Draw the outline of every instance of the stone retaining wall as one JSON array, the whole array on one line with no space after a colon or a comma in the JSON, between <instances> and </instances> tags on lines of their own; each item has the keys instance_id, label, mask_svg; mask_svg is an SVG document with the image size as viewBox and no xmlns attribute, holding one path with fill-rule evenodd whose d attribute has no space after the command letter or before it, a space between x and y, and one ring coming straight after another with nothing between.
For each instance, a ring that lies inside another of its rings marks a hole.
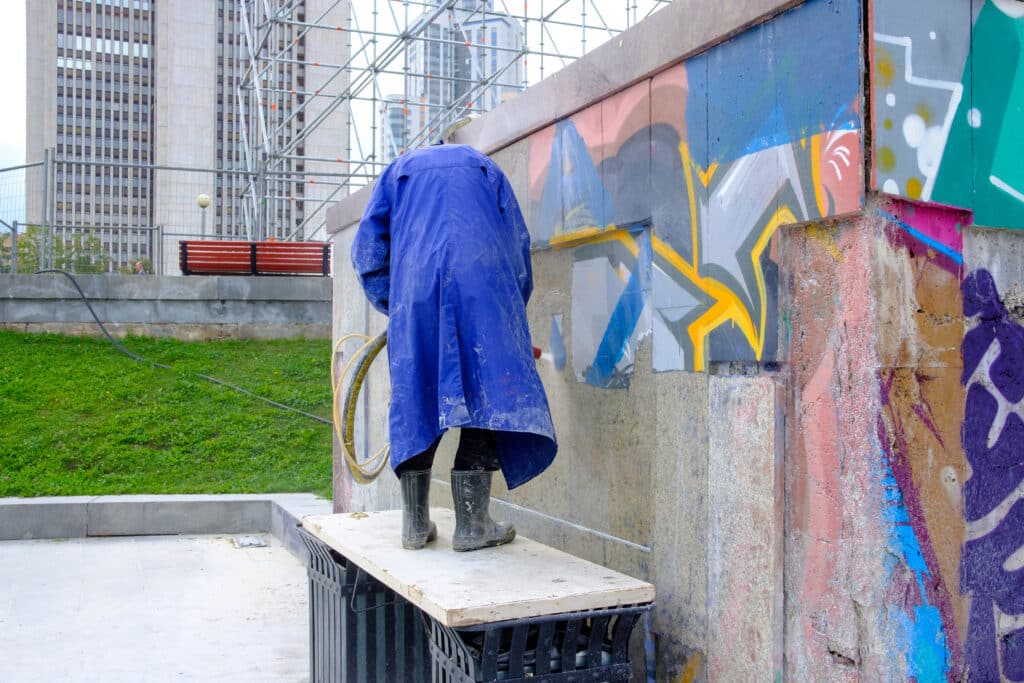
<instances>
[{"instance_id":1,"label":"stone retaining wall","mask_svg":"<svg viewBox=\"0 0 1024 683\"><path fill-rule=\"evenodd\" d=\"M77 275L75 278L96 314L112 335L122 337L126 335L163 336L195 341L222 338L330 338L332 279L323 277L137 276ZM71 280L60 274L19 275L0 274L0 328L34 332L50 332L78 335L102 335L101 330Z\"/></svg>"}]
</instances>

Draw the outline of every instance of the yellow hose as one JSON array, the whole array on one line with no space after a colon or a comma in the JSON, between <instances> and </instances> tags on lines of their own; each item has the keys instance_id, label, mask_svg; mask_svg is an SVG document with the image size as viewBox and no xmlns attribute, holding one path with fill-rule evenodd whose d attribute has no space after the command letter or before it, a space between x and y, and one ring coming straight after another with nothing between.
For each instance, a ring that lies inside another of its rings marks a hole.
<instances>
[{"instance_id":1,"label":"yellow hose","mask_svg":"<svg viewBox=\"0 0 1024 683\"><path fill-rule=\"evenodd\" d=\"M386 344L387 337L386 330L372 339L367 335L353 333L345 335L335 344L331 358L337 355L341 346L351 339L364 340L363 344L346 363L340 375L335 375L335 362L332 362L333 411L335 432L342 446L344 458L356 483L368 484L375 480L388 464L389 444L384 445L365 461L358 461L354 445L354 426L356 406L362 385L373 361ZM355 373L345 393L344 405L339 415L339 401L346 378L354 365Z\"/></svg>"}]
</instances>

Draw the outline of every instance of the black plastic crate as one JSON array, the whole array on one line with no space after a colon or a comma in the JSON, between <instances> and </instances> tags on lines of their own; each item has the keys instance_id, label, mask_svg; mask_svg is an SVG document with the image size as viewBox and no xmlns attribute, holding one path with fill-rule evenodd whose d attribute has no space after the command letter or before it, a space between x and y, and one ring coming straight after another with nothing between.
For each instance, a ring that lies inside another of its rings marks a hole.
<instances>
[{"instance_id":1,"label":"black plastic crate","mask_svg":"<svg viewBox=\"0 0 1024 683\"><path fill-rule=\"evenodd\" d=\"M421 611L300 527L298 532L309 552L307 570L309 581L310 648L310 680L314 683L361 683L394 682L424 683L431 680L431 665L426 619Z\"/></svg>"},{"instance_id":2,"label":"black plastic crate","mask_svg":"<svg viewBox=\"0 0 1024 683\"><path fill-rule=\"evenodd\" d=\"M632 679L633 671L629 650L630 635L636 623L652 605L636 605L617 608L548 616L458 628L446 627L431 619L430 655L433 661L433 680L437 682L476 683L487 681L547 681L551 682L624 681Z\"/></svg>"}]
</instances>

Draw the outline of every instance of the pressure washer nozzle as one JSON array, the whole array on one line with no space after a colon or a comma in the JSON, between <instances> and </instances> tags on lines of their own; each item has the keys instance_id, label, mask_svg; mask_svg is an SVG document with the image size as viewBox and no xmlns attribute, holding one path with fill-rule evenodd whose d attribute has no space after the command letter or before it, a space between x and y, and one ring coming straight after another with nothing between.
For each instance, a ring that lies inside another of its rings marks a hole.
<instances>
[{"instance_id":1,"label":"pressure washer nozzle","mask_svg":"<svg viewBox=\"0 0 1024 683\"><path fill-rule=\"evenodd\" d=\"M552 355L549 353L542 352L540 348L534 346L532 348L533 352L533 356L535 360L542 360L550 362L554 362Z\"/></svg>"}]
</instances>

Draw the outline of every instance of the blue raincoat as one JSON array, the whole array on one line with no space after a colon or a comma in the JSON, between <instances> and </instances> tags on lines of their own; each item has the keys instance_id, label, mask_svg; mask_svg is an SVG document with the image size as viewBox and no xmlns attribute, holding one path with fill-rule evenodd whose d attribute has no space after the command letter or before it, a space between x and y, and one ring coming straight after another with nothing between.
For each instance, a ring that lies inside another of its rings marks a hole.
<instances>
[{"instance_id":1,"label":"blue raincoat","mask_svg":"<svg viewBox=\"0 0 1024 683\"><path fill-rule=\"evenodd\" d=\"M552 461L558 448L546 397L535 366L525 308L533 287L529 235L508 179L489 158L466 145L437 145L406 153L387 167L376 183L352 245L352 263L371 305L389 316L387 345L392 389L389 424L392 468L422 452L450 427L472 427L498 431L498 455L507 485L511 490L541 473Z\"/></svg>"}]
</instances>

